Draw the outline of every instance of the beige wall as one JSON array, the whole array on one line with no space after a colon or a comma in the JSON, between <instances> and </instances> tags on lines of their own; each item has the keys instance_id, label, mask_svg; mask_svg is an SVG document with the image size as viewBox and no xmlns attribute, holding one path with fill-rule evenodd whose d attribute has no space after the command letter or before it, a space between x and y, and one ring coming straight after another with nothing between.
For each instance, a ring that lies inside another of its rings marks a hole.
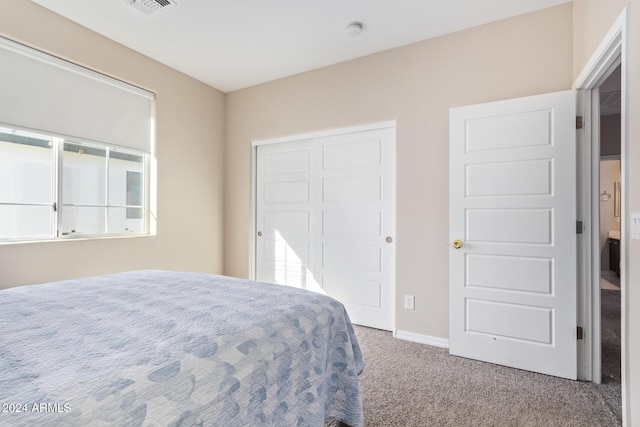
<instances>
[{"instance_id":1,"label":"beige wall","mask_svg":"<svg viewBox=\"0 0 640 427\"><path fill-rule=\"evenodd\" d=\"M118 44L85 29L28 1L22 0L3 0L0 16L0 35L22 42L156 92L157 98L158 226L158 235L153 237L38 243L0 244L0 288L84 276L144 268L186 270L219 273L223 268L223 131L224 95L218 91Z\"/></svg>"},{"instance_id":2,"label":"beige wall","mask_svg":"<svg viewBox=\"0 0 640 427\"><path fill-rule=\"evenodd\" d=\"M397 329L446 339L448 334L448 116L450 107L569 89L572 83L572 5L561 6L445 36L228 94L226 103L225 196L225 274L247 277L250 271L251 181L251 141L264 138L397 119ZM402 294L415 295L415 310L404 310L401 306Z\"/></svg>"}]
</instances>

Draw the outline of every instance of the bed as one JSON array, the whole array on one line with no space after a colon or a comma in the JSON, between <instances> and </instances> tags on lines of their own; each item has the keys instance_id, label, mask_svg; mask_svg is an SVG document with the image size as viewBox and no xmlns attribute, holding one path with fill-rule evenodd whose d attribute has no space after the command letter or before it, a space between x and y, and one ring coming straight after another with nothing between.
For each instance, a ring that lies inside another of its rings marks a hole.
<instances>
[{"instance_id":1,"label":"bed","mask_svg":"<svg viewBox=\"0 0 640 427\"><path fill-rule=\"evenodd\" d=\"M363 426L364 421L358 379L364 365L354 331L344 307L334 299L304 290L215 275L147 270L0 290L0 425L15 426L321 426L330 419L355 427Z\"/></svg>"}]
</instances>

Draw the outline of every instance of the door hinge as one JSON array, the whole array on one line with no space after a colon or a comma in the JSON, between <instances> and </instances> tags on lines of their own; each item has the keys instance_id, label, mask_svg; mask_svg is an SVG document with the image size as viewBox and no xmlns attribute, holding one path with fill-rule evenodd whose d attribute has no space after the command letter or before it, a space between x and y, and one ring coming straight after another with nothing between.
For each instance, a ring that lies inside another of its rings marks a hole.
<instances>
[{"instance_id":1,"label":"door hinge","mask_svg":"<svg viewBox=\"0 0 640 427\"><path fill-rule=\"evenodd\" d=\"M583 234L583 221L576 221L576 233L579 234Z\"/></svg>"},{"instance_id":2,"label":"door hinge","mask_svg":"<svg viewBox=\"0 0 640 427\"><path fill-rule=\"evenodd\" d=\"M576 129L582 129L583 127L583 116L576 116Z\"/></svg>"},{"instance_id":3,"label":"door hinge","mask_svg":"<svg viewBox=\"0 0 640 427\"><path fill-rule=\"evenodd\" d=\"M584 338L584 334L583 327L579 326L577 328L577 339L579 340L583 340Z\"/></svg>"}]
</instances>

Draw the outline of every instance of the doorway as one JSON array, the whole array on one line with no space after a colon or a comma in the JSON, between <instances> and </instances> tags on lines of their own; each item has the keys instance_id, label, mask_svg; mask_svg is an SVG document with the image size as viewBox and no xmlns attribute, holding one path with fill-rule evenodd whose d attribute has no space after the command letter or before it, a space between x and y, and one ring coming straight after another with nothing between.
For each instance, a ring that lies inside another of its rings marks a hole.
<instances>
[{"instance_id":1,"label":"doorway","mask_svg":"<svg viewBox=\"0 0 640 427\"><path fill-rule=\"evenodd\" d=\"M621 357L621 298L620 275L621 217L621 87L621 68L619 64L598 88L599 104L599 142L600 160L599 164L600 198L600 233L599 237L600 253L600 304L601 320L600 324L601 338L601 382L620 387L621 377L620 367Z\"/></svg>"},{"instance_id":2,"label":"doorway","mask_svg":"<svg viewBox=\"0 0 640 427\"><path fill-rule=\"evenodd\" d=\"M600 154L600 92L606 93L607 86L603 86L605 81L620 68L620 122L617 128L619 132L620 148L619 160L620 168L619 205L620 221L619 262L607 260L607 266L619 264L620 316L616 326L620 328L620 383L623 425L630 418L629 385L625 379L629 371L629 362L626 351L626 280L627 262L625 214L627 210L625 200L625 185L627 174L625 155L627 149L626 126L626 78L627 74L626 33L627 10L624 9L574 83L573 87L578 92L578 114L577 127L581 129L578 133L578 217L580 237L579 242L578 297L578 319L584 330L583 340L579 340L579 379L601 383L603 379L602 348L602 292L601 287L602 267L601 225L600 217L603 210L601 196L610 197L601 191L600 184L601 159ZM614 206L615 189L606 191L611 192L610 204Z\"/></svg>"}]
</instances>

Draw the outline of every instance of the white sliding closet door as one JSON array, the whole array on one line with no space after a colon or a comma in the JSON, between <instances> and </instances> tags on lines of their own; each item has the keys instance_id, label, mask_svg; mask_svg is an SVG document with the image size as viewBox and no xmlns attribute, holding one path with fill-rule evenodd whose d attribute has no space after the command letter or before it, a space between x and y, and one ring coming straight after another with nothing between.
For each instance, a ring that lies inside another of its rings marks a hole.
<instances>
[{"instance_id":1,"label":"white sliding closet door","mask_svg":"<svg viewBox=\"0 0 640 427\"><path fill-rule=\"evenodd\" d=\"M299 141L258 147L257 155L256 228L257 232L256 245L256 280L266 282L313 289L313 277L311 271L312 213L311 162L311 141Z\"/></svg>"},{"instance_id":2,"label":"white sliding closet door","mask_svg":"<svg viewBox=\"0 0 640 427\"><path fill-rule=\"evenodd\" d=\"M345 305L353 323L392 331L394 324L395 262L395 128L388 128L346 133L257 146L256 170L256 280L304 288L325 293L341 301Z\"/></svg>"}]
</instances>

